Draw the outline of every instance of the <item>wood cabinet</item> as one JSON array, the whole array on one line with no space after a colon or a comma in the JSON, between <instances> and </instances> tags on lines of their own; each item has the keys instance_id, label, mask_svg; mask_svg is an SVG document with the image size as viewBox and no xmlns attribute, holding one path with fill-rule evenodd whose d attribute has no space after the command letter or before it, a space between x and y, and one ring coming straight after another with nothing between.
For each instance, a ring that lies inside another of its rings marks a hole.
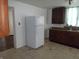
<instances>
[{"instance_id":1,"label":"wood cabinet","mask_svg":"<svg viewBox=\"0 0 79 59\"><path fill-rule=\"evenodd\" d=\"M2 51L12 48L14 48L14 35L10 35L5 37L2 39L1 37L0 40L0 51Z\"/></svg>"},{"instance_id":2,"label":"wood cabinet","mask_svg":"<svg viewBox=\"0 0 79 59\"><path fill-rule=\"evenodd\" d=\"M0 0L0 37L4 37L8 35L9 33L9 24L8 21L9 23L8 18L8 0Z\"/></svg>"},{"instance_id":3,"label":"wood cabinet","mask_svg":"<svg viewBox=\"0 0 79 59\"><path fill-rule=\"evenodd\" d=\"M59 43L66 45L68 45L74 47L79 48L79 32L75 31L62 30L50 30L49 39L51 41Z\"/></svg>"},{"instance_id":4,"label":"wood cabinet","mask_svg":"<svg viewBox=\"0 0 79 59\"><path fill-rule=\"evenodd\" d=\"M52 9L52 24L64 24L65 20L65 12L66 8L64 7L59 7Z\"/></svg>"},{"instance_id":5,"label":"wood cabinet","mask_svg":"<svg viewBox=\"0 0 79 59\"><path fill-rule=\"evenodd\" d=\"M14 48L14 35L8 35L10 36L6 36L5 39L6 47L5 45L6 49Z\"/></svg>"}]
</instances>

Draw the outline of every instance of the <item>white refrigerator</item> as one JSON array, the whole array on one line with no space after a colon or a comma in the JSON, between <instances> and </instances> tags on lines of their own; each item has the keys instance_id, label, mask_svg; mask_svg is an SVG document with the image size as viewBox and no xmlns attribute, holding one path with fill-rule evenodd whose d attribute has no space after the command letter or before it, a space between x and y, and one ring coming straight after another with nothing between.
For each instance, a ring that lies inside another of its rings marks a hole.
<instances>
[{"instance_id":1,"label":"white refrigerator","mask_svg":"<svg viewBox=\"0 0 79 59\"><path fill-rule=\"evenodd\" d=\"M34 48L38 48L44 45L44 17L42 16L26 16L25 23L27 25L25 25L26 39L26 45L29 47Z\"/></svg>"}]
</instances>

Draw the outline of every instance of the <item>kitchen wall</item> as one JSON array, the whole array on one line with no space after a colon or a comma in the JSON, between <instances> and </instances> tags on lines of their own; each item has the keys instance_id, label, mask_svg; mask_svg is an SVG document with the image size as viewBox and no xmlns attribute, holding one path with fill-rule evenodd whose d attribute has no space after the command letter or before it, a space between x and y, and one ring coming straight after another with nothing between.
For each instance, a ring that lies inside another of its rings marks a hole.
<instances>
[{"instance_id":1,"label":"kitchen wall","mask_svg":"<svg viewBox=\"0 0 79 59\"><path fill-rule=\"evenodd\" d=\"M16 1L9 0L9 6L14 8L14 13L15 19L14 19L15 33L15 38L14 42L15 44L15 48L19 48L25 46L26 45L25 38L25 31L23 30L25 30L24 26L24 22L25 16L44 16L45 18L45 28L46 26L46 19L47 13L47 9L45 9L34 6L26 4Z\"/></svg>"}]
</instances>

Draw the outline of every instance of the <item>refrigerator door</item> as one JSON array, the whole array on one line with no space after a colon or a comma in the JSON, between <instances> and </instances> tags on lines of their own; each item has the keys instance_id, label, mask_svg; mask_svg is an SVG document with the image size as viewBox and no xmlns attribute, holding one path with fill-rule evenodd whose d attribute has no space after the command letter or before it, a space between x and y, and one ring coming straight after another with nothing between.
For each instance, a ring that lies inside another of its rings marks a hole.
<instances>
[{"instance_id":1,"label":"refrigerator door","mask_svg":"<svg viewBox=\"0 0 79 59\"><path fill-rule=\"evenodd\" d=\"M39 26L37 27L36 28L36 48L37 48L44 45L44 27L43 26Z\"/></svg>"}]
</instances>

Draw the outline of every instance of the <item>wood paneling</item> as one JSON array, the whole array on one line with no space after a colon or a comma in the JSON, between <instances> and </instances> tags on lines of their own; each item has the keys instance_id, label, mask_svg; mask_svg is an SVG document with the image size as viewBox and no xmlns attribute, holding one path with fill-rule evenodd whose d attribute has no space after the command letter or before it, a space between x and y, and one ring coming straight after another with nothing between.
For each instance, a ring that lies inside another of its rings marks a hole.
<instances>
[{"instance_id":1,"label":"wood paneling","mask_svg":"<svg viewBox=\"0 0 79 59\"><path fill-rule=\"evenodd\" d=\"M8 0L0 0L0 37L4 37L8 35L9 33L9 24L8 21L9 23L8 18Z\"/></svg>"}]
</instances>

